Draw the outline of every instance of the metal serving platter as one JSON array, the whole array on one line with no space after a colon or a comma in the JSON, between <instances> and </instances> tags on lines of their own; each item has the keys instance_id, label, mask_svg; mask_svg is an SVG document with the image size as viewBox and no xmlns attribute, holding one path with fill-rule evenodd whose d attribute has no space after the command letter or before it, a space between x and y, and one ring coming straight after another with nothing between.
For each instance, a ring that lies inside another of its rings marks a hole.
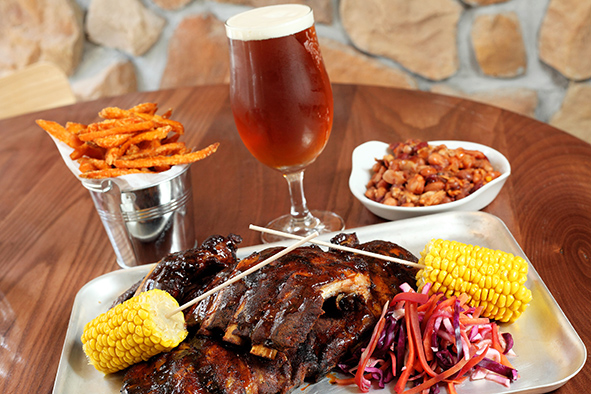
<instances>
[{"instance_id":1,"label":"metal serving platter","mask_svg":"<svg viewBox=\"0 0 591 394\"><path fill-rule=\"evenodd\" d=\"M587 355L585 346L534 268L536 262L531 262L527 285L532 291L533 299L529 307L516 323L501 326L502 331L510 332L514 336L516 357L511 360L521 377L508 388L488 381L464 382L457 390L459 394L534 393L546 393L561 386L578 373L585 363ZM119 393L122 383L122 373L105 376L88 364L82 349L80 339L85 323L107 310L115 298L147 273L151 266L142 266L129 269L115 271L92 280L81 289L75 299L55 382L53 393L58 394L88 392L110 394ZM362 242L377 239L393 241L406 248L418 256L426 243L433 238L442 238L506 251L527 258L502 221L492 215L482 212L451 212L346 230L344 232L355 232ZM316 384L303 386L296 390L303 394L342 394L359 392L356 386L333 386L325 379ZM271 245L261 245L239 249L238 256L242 257ZM322 239L329 240L332 235L324 235Z\"/></svg>"}]
</instances>

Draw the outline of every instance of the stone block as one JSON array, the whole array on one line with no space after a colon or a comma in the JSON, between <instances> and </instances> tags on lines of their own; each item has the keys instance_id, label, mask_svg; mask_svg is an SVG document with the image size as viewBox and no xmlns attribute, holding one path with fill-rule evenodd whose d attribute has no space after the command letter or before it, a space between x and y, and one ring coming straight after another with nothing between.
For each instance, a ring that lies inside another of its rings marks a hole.
<instances>
[{"instance_id":1,"label":"stone block","mask_svg":"<svg viewBox=\"0 0 591 394\"><path fill-rule=\"evenodd\" d=\"M411 75L403 71L387 65L374 58L366 55L345 44L330 39L320 38L320 42L322 54L326 68L332 83L364 84L412 89L417 89L417 83Z\"/></svg>"},{"instance_id":2,"label":"stone block","mask_svg":"<svg viewBox=\"0 0 591 394\"><path fill-rule=\"evenodd\" d=\"M547 64L554 68L566 77L572 80L579 81L591 78L591 0L551 0L548 7L540 29L538 46L540 59Z\"/></svg>"},{"instance_id":3,"label":"stone block","mask_svg":"<svg viewBox=\"0 0 591 394\"><path fill-rule=\"evenodd\" d=\"M229 49L224 24L210 13L185 17L179 24L169 42L167 63L161 79L160 88L166 88L180 86L186 86L202 84L229 83Z\"/></svg>"},{"instance_id":4,"label":"stone block","mask_svg":"<svg viewBox=\"0 0 591 394\"><path fill-rule=\"evenodd\" d=\"M457 1L451 0L341 0L340 9L342 24L354 45L362 51L392 59L408 70L430 80L439 81L454 75L459 67L457 41L457 25L463 8Z\"/></svg>"},{"instance_id":5,"label":"stone block","mask_svg":"<svg viewBox=\"0 0 591 394\"><path fill-rule=\"evenodd\" d=\"M548 123L584 140L591 144L591 84L587 83L571 83L567 91L561 107L552 117Z\"/></svg>"},{"instance_id":6,"label":"stone block","mask_svg":"<svg viewBox=\"0 0 591 394\"><path fill-rule=\"evenodd\" d=\"M72 83L72 89L74 93L79 101L93 100L103 97L108 97L120 95L137 91L137 79L135 69L133 65L130 61L123 61L119 60L107 65L104 69L92 76Z\"/></svg>"},{"instance_id":7,"label":"stone block","mask_svg":"<svg viewBox=\"0 0 591 394\"><path fill-rule=\"evenodd\" d=\"M480 15L476 17L473 23L471 34L472 43L476 58L483 73L490 76L499 77L513 77L525 74L527 64L526 53L519 20L514 12L488 15Z\"/></svg>"},{"instance_id":8,"label":"stone block","mask_svg":"<svg viewBox=\"0 0 591 394\"><path fill-rule=\"evenodd\" d=\"M105 47L116 48L135 56L141 56L154 45L160 36L166 20L147 8L138 0L92 0L89 7L86 20L86 30L91 41Z\"/></svg>"},{"instance_id":9,"label":"stone block","mask_svg":"<svg viewBox=\"0 0 591 394\"><path fill-rule=\"evenodd\" d=\"M24 2L20 0L0 0L0 75L7 74L31 64L42 61L48 61L55 64L68 75L72 74L80 62L82 55L84 40L82 12L74 0L32 0Z\"/></svg>"}]
</instances>

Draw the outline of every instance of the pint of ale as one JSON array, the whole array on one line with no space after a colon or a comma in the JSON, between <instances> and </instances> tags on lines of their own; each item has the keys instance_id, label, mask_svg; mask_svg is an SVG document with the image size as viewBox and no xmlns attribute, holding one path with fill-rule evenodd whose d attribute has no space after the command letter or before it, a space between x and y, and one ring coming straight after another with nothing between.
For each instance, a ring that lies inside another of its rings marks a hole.
<instances>
[{"instance_id":1,"label":"pint of ale","mask_svg":"<svg viewBox=\"0 0 591 394\"><path fill-rule=\"evenodd\" d=\"M309 7L302 5L280 5L254 9L230 18L225 24L230 47L231 74L230 93L233 114L241 139L252 155L265 165L279 170L284 174L301 170L314 161L326 145L331 131L333 119L333 98L330 82L321 56L314 24L313 12Z\"/></svg>"}]
</instances>

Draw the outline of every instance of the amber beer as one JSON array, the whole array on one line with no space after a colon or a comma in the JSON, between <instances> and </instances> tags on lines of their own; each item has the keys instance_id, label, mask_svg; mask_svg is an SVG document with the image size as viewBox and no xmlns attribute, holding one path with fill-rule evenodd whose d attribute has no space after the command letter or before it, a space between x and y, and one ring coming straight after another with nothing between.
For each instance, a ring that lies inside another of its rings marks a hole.
<instances>
[{"instance_id":1,"label":"amber beer","mask_svg":"<svg viewBox=\"0 0 591 394\"><path fill-rule=\"evenodd\" d=\"M232 109L236 125L243 142L253 156L265 165L287 172L299 170L314 161L324 148L331 132L333 117L333 100L331 86L322 59L314 25L312 10L308 6L291 5L266 7L241 14L227 21L226 29L229 40L232 69L230 86Z\"/></svg>"}]
</instances>

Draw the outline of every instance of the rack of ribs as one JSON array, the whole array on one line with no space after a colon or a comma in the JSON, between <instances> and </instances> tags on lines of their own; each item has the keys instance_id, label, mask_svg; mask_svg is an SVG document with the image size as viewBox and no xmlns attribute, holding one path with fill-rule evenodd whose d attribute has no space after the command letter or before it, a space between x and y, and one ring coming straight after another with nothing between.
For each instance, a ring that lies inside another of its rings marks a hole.
<instances>
[{"instance_id":1,"label":"rack of ribs","mask_svg":"<svg viewBox=\"0 0 591 394\"><path fill-rule=\"evenodd\" d=\"M263 268L228 286L184 312L190 333L185 342L171 352L160 354L145 362L130 367L125 374L122 393L182 393L186 392L231 394L240 393L276 394L290 392L305 382L315 382L322 378L370 334L385 302L393 297L402 283L414 283L416 269L357 254L332 250L325 251L315 245L298 248ZM268 248L238 261L234 253L239 237L231 236L227 238L216 236L204 242L204 246L163 260L139 287L145 290L156 287L166 290L170 286L185 302L278 252L282 248ZM338 234L331 242L413 261L419 260L408 251L391 242L377 241L360 244L355 234ZM179 274L179 259L192 270L190 275ZM187 286L187 292L178 287L181 282ZM184 282L191 276L191 284Z\"/></svg>"}]
</instances>

